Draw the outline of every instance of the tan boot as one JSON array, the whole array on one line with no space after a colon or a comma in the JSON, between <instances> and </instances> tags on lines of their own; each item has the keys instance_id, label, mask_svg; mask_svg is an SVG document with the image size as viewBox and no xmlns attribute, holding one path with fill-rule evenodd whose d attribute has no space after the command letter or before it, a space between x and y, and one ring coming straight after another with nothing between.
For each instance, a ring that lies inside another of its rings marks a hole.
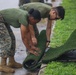
<instances>
[{"instance_id":1,"label":"tan boot","mask_svg":"<svg viewBox=\"0 0 76 75\"><path fill-rule=\"evenodd\" d=\"M9 61L7 66L14 68L21 68L22 66L22 64L15 62L14 57L9 57Z\"/></svg>"},{"instance_id":2,"label":"tan boot","mask_svg":"<svg viewBox=\"0 0 76 75\"><path fill-rule=\"evenodd\" d=\"M3 72L11 73L15 72L15 70L6 66L7 62L6 63L7 58L1 58L0 71Z\"/></svg>"}]
</instances>

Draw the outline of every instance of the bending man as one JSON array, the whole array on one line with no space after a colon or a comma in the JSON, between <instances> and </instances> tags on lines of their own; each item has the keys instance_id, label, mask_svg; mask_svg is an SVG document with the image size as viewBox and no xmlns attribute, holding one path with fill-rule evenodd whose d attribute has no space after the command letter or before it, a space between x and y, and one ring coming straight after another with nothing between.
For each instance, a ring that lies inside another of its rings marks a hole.
<instances>
[{"instance_id":1,"label":"bending man","mask_svg":"<svg viewBox=\"0 0 76 75\"><path fill-rule=\"evenodd\" d=\"M0 71L7 72L12 72L16 71L12 68L16 67L14 68L19 68L23 66L19 63L15 62L14 56L15 54L15 37L10 27L10 25L16 28L20 28L21 32L22 39L24 44L29 51L31 53L35 55L37 55L36 51L39 49L34 46L36 43L36 42L34 43L33 39L32 41L33 37L31 40L32 35L31 35L30 31L32 31L31 26L36 24L37 23L41 20L41 16L39 11L37 10L30 9L29 13L26 11L20 9L16 9L14 8L12 9L7 9L0 11L0 54L1 60ZM9 58L8 65L7 62L7 58Z\"/></svg>"}]
</instances>

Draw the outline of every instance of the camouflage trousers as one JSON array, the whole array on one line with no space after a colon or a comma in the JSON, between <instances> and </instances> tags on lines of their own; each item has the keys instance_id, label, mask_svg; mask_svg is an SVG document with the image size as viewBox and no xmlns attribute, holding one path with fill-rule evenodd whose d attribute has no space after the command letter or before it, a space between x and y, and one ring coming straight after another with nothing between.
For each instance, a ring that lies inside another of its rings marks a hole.
<instances>
[{"instance_id":1,"label":"camouflage trousers","mask_svg":"<svg viewBox=\"0 0 76 75\"><path fill-rule=\"evenodd\" d=\"M14 56L15 52L15 37L9 25L8 25L4 23L0 22L0 57L5 57Z\"/></svg>"}]
</instances>

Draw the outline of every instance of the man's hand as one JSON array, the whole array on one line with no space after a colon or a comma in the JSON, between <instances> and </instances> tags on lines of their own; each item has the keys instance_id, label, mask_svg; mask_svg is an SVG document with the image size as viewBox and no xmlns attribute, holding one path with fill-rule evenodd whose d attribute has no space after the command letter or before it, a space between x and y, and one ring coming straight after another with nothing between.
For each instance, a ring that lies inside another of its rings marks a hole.
<instances>
[{"instance_id":1,"label":"man's hand","mask_svg":"<svg viewBox=\"0 0 76 75\"><path fill-rule=\"evenodd\" d=\"M37 53L39 52L37 52L33 50L29 50L29 53L34 54L36 56L40 55Z\"/></svg>"},{"instance_id":2,"label":"man's hand","mask_svg":"<svg viewBox=\"0 0 76 75\"><path fill-rule=\"evenodd\" d=\"M32 41L33 45L37 45L37 39L34 37L32 37Z\"/></svg>"},{"instance_id":3,"label":"man's hand","mask_svg":"<svg viewBox=\"0 0 76 75\"><path fill-rule=\"evenodd\" d=\"M34 46L31 46L31 50L30 48L29 52L37 56L39 55L40 51L40 49Z\"/></svg>"}]
</instances>

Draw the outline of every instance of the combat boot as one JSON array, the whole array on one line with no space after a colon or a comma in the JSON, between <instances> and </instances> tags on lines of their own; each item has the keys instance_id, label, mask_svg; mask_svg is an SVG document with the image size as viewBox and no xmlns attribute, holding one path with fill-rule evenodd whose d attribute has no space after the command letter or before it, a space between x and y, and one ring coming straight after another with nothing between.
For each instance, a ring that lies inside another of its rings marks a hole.
<instances>
[{"instance_id":1,"label":"combat boot","mask_svg":"<svg viewBox=\"0 0 76 75\"><path fill-rule=\"evenodd\" d=\"M9 67L7 67L7 60L6 62L7 58L2 58L1 56L1 60L0 69L1 72L11 73L15 72L15 70Z\"/></svg>"},{"instance_id":2,"label":"combat boot","mask_svg":"<svg viewBox=\"0 0 76 75\"><path fill-rule=\"evenodd\" d=\"M9 57L9 61L7 66L11 67L12 68L21 68L22 66L22 64L15 62L15 61L14 57Z\"/></svg>"}]
</instances>

